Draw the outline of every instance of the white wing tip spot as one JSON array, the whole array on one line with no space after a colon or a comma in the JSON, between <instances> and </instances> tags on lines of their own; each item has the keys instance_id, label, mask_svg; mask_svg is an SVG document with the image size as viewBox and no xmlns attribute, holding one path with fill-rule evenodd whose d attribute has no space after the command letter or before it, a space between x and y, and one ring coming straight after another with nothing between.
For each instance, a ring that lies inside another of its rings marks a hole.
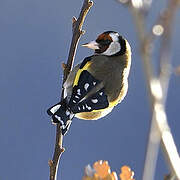
<instances>
[{"instance_id":1,"label":"white wing tip spot","mask_svg":"<svg viewBox=\"0 0 180 180\"><path fill-rule=\"evenodd\" d=\"M89 88L89 83L85 83L84 88L87 92L88 86Z\"/></svg>"},{"instance_id":2,"label":"white wing tip spot","mask_svg":"<svg viewBox=\"0 0 180 180\"><path fill-rule=\"evenodd\" d=\"M81 95L80 90L81 89L77 89L77 94L80 95Z\"/></svg>"},{"instance_id":3,"label":"white wing tip spot","mask_svg":"<svg viewBox=\"0 0 180 180\"><path fill-rule=\"evenodd\" d=\"M92 101L91 99L92 103L97 103L98 101L98 99L92 99Z\"/></svg>"},{"instance_id":4,"label":"white wing tip spot","mask_svg":"<svg viewBox=\"0 0 180 180\"><path fill-rule=\"evenodd\" d=\"M67 109L66 114L68 117L70 114L70 113Z\"/></svg>"},{"instance_id":5,"label":"white wing tip spot","mask_svg":"<svg viewBox=\"0 0 180 180\"><path fill-rule=\"evenodd\" d=\"M91 107L86 104L86 108L89 110L91 110Z\"/></svg>"},{"instance_id":6,"label":"white wing tip spot","mask_svg":"<svg viewBox=\"0 0 180 180\"><path fill-rule=\"evenodd\" d=\"M76 95L75 98L79 99L79 96Z\"/></svg>"},{"instance_id":7,"label":"white wing tip spot","mask_svg":"<svg viewBox=\"0 0 180 180\"><path fill-rule=\"evenodd\" d=\"M61 118L59 116L55 115L55 119L56 117L60 122L61 120Z\"/></svg>"},{"instance_id":8,"label":"white wing tip spot","mask_svg":"<svg viewBox=\"0 0 180 180\"><path fill-rule=\"evenodd\" d=\"M53 114L59 109L61 105L59 104L50 109L51 113Z\"/></svg>"},{"instance_id":9,"label":"white wing tip spot","mask_svg":"<svg viewBox=\"0 0 180 180\"><path fill-rule=\"evenodd\" d=\"M103 92L101 92L98 94L102 96L103 94Z\"/></svg>"}]
</instances>

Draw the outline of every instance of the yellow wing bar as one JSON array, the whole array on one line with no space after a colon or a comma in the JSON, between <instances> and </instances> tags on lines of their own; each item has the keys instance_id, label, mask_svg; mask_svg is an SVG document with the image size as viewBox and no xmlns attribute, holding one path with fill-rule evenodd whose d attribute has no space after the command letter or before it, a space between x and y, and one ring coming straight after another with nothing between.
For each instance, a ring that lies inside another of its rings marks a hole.
<instances>
[{"instance_id":1,"label":"yellow wing bar","mask_svg":"<svg viewBox=\"0 0 180 180\"><path fill-rule=\"evenodd\" d=\"M90 62L87 62L85 66L81 69L80 69L77 71L73 85L73 87L76 85L78 85L79 78L82 72L82 71L87 70L88 70L89 66L93 63L89 61Z\"/></svg>"}]
</instances>

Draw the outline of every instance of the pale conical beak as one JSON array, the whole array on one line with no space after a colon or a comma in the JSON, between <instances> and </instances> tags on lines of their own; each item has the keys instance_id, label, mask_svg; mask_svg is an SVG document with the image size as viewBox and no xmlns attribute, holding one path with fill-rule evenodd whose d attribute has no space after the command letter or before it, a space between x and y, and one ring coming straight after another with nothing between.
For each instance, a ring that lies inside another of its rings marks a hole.
<instances>
[{"instance_id":1,"label":"pale conical beak","mask_svg":"<svg viewBox=\"0 0 180 180\"><path fill-rule=\"evenodd\" d=\"M95 41L90 41L92 42L81 45L84 47L87 47L95 50L98 49L99 49L99 44Z\"/></svg>"}]
</instances>

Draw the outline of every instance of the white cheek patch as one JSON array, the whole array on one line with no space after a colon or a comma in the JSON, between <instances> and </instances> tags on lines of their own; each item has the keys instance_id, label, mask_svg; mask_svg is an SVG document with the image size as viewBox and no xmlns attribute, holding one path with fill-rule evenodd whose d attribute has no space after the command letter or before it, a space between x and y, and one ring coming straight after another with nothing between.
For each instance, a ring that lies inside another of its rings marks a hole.
<instances>
[{"instance_id":1,"label":"white cheek patch","mask_svg":"<svg viewBox=\"0 0 180 180\"><path fill-rule=\"evenodd\" d=\"M121 49L121 47L119 41L119 37L118 39L119 35L118 33L110 33L109 35L111 38L113 42L111 43L106 51L101 54L105 55L110 56L115 54L119 52Z\"/></svg>"},{"instance_id":2,"label":"white cheek patch","mask_svg":"<svg viewBox=\"0 0 180 180\"><path fill-rule=\"evenodd\" d=\"M112 38L113 42L118 42L119 41L118 36L119 38L119 34L117 33L111 33L108 35Z\"/></svg>"},{"instance_id":3,"label":"white cheek patch","mask_svg":"<svg viewBox=\"0 0 180 180\"><path fill-rule=\"evenodd\" d=\"M119 52L121 49L120 43L116 41L117 42L113 42L111 43L106 51L101 54L105 55L110 56L115 54Z\"/></svg>"}]
</instances>

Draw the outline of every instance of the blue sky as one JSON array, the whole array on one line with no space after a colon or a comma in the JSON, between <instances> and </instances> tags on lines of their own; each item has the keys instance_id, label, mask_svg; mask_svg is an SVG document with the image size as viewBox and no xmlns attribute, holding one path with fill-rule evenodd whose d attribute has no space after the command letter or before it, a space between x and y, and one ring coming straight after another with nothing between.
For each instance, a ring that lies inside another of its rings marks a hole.
<instances>
[{"instance_id":1,"label":"blue sky","mask_svg":"<svg viewBox=\"0 0 180 180\"><path fill-rule=\"evenodd\" d=\"M45 179L49 179L49 173L48 160L52 158L54 148L55 136L55 126L51 125L50 119L46 113L46 109L58 101L61 93L62 74L61 63L67 59L69 47L72 35L71 22L72 15L78 16L83 0L69 1L71 0L64 1L56 0L52 1L46 0L2 0L0 8L0 86L1 93L0 96L1 101L0 116L1 168L0 179L4 180L19 179L17 180ZM116 107L111 114L98 121L85 121L74 119L70 130L64 139L64 146L66 150L61 159L58 177L63 180L81 179L85 166L101 159L108 160L112 170L119 172L120 167L125 164L130 166L135 172L135 178L140 180L142 172L151 115L146 88L144 73L138 47L138 41L132 18L127 8L123 7L114 0L104 0L99 1L95 0L94 5L87 16L83 28L87 32L81 39L79 45L95 39L97 35L107 30L112 30L117 31L127 39L131 45L132 49L132 65L129 80L129 90L127 95L123 102ZM180 87L180 77L173 74L171 78L166 110L170 126L178 149L180 149L180 133L179 129L180 123L179 119ZM180 13L177 13L175 24L173 31L172 51L173 67L179 65L180 48L179 43L179 37L180 27L179 23ZM166 4L154 1L147 20L148 28L153 24L160 11ZM162 179L164 174L169 173L160 150L156 172L156 180ZM78 46L75 63L79 62L85 57L91 55L94 51ZM154 58L157 59L157 48L154 54Z\"/></svg>"}]
</instances>

